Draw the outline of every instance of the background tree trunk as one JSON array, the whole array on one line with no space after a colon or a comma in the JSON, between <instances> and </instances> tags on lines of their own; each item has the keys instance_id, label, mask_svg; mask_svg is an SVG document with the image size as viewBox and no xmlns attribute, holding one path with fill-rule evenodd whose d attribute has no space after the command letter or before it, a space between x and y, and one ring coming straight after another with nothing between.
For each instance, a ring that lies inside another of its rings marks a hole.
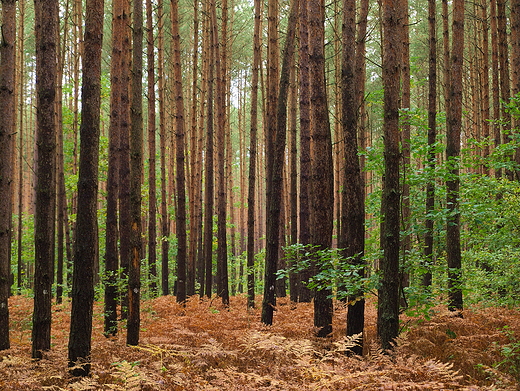
<instances>
[{"instance_id":1,"label":"background tree trunk","mask_svg":"<svg viewBox=\"0 0 520 391\"><path fill-rule=\"evenodd\" d=\"M424 265L426 271L422 277L422 285L426 287L430 287L432 283L432 267L434 260L433 256L434 234L434 221L430 214L434 211L435 201L435 180L434 176L435 162L436 125L437 103L437 68L436 25L436 4L435 0L428 0L429 47L428 104L428 153L427 158L428 162L429 176L426 188L426 211L424 247L424 252L425 260Z\"/></svg>"},{"instance_id":2,"label":"background tree trunk","mask_svg":"<svg viewBox=\"0 0 520 391\"><path fill-rule=\"evenodd\" d=\"M156 296L157 292L157 208L156 163L156 107L155 76L154 27L153 15L152 0L146 0L146 18L147 40L147 83L148 105L148 119L147 123L148 131L148 143L149 165L148 175L149 189L148 212L148 270L149 288L152 296Z\"/></svg>"},{"instance_id":3,"label":"background tree trunk","mask_svg":"<svg viewBox=\"0 0 520 391\"><path fill-rule=\"evenodd\" d=\"M177 239L177 292L176 296L179 303L184 303L186 299L186 272L187 250L186 223L185 168L185 158L184 154L185 146L185 133L184 102L182 86L181 54L179 28L178 0L171 1L173 59L174 71L175 120L176 158L176 217Z\"/></svg>"},{"instance_id":4,"label":"background tree trunk","mask_svg":"<svg viewBox=\"0 0 520 391\"><path fill-rule=\"evenodd\" d=\"M0 46L0 154L0 192L2 196L0 202L0 350L9 349L10 345L9 330L9 316L8 299L10 295L11 277L10 253L12 209L13 177L13 160L14 152L13 147L16 121L15 88L16 50L15 46L16 36L16 2L12 0L2 0L2 40Z\"/></svg>"},{"instance_id":5,"label":"background tree trunk","mask_svg":"<svg viewBox=\"0 0 520 391\"><path fill-rule=\"evenodd\" d=\"M256 177L257 155L258 109L258 83L261 55L261 40L260 36L261 18L261 0L254 0L254 14L255 22L254 24L253 63L251 87L251 111L250 116L251 120L250 135L249 165L248 186L248 197L247 201L248 205L247 216L247 279L248 307L255 307L255 275L254 271L255 237L255 211L256 199L255 195Z\"/></svg>"}]
</instances>

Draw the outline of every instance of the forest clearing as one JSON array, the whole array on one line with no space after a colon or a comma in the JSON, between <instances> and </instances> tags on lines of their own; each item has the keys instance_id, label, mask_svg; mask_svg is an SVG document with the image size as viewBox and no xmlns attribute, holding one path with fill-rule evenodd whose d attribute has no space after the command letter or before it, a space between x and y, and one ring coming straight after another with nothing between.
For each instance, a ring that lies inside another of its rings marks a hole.
<instances>
[{"instance_id":1,"label":"forest clearing","mask_svg":"<svg viewBox=\"0 0 520 391\"><path fill-rule=\"evenodd\" d=\"M346 306L335 302L334 333L330 339L317 338L312 327L312 303L293 303L280 298L273 326L266 326L259 322L259 309L247 309L245 296L232 297L230 305L227 309L217 300L190 298L184 308L171 296L164 296L143 302L141 340L140 346L126 346L123 332L109 340L103 336L102 304L95 302L91 377L75 378L68 373L66 350L70 320L70 302L53 306L53 346L39 362L30 359L30 325L32 300L22 295L11 298L12 348L2 352L0 364L0 390L308 390L517 390L519 370L519 341L508 338L520 331L520 311L501 308L467 309L462 319L437 306L432 320L422 321L418 318L402 318L404 330L393 353L383 355L376 344L376 321L375 300L367 300L364 358L344 355Z\"/></svg>"}]
</instances>

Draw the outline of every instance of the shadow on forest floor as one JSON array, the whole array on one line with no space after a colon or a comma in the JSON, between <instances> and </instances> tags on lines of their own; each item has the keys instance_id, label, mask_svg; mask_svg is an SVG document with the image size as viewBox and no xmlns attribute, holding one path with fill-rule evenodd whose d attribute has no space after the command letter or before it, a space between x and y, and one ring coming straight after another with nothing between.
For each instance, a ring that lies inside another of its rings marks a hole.
<instances>
[{"instance_id":1,"label":"shadow on forest floor","mask_svg":"<svg viewBox=\"0 0 520 391\"><path fill-rule=\"evenodd\" d=\"M170 296L142 302L140 347L125 346L126 331L121 327L119 336L108 339L103 336L102 304L96 303L94 313L92 364L92 376L86 379L72 378L67 372L67 349L70 315L70 303L53 306L52 349L39 361L30 360L30 347L32 299L18 296L10 299L11 333L11 349L0 352L0 390L299 390L516 390L518 386L514 376L520 375L520 311L498 308L472 309L464 311L464 318L454 317L439 308L432 320L422 321L417 318L403 318L404 331L393 354L382 354L375 343L376 325L376 310L373 301L367 307L364 357L347 357L344 353L348 340L344 339L346 310L342 303L336 303L333 336L325 340L314 337L312 325L312 305L307 303L289 303L287 299L280 299L272 327L261 325L259 309L247 310L245 296L233 297L229 308L222 307L217 299L210 301L191 298L183 308Z\"/></svg>"}]
</instances>

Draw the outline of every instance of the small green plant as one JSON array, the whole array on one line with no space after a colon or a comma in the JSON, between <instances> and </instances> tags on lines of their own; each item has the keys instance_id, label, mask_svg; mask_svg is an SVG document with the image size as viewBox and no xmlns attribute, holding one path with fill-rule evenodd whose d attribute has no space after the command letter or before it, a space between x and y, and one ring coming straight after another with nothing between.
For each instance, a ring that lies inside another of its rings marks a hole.
<instances>
[{"instance_id":1,"label":"small green plant","mask_svg":"<svg viewBox=\"0 0 520 391\"><path fill-rule=\"evenodd\" d=\"M502 360L494 364L495 367L505 371L511 375L518 381L520 381L520 341L515 335L513 330L508 326L504 326L501 332L503 334L507 337L509 343L499 346L500 351L503 357Z\"/></svg>"},{"instance_id":2,"label":"small green plant","mask_svg":"<svg viewBox=\"0 0 520 391\"><path fill-rule=\"evenodd\" d=\"M277 279L285 278L291 273L299 273L306 270L313 269L317 272L306 282L308 289L323 290L327 289L334 293L336 298L342 300L354 296L358 297L363 295L376 287L376 275L366 276L365 271L366 263L357 264L352 261L354 257L346 258L341 255L341 250L332 248L323 249L310 245L294 244L289 246L283 247L289 267L284 270L277 271Z\"/></svg>"}]
</instances>

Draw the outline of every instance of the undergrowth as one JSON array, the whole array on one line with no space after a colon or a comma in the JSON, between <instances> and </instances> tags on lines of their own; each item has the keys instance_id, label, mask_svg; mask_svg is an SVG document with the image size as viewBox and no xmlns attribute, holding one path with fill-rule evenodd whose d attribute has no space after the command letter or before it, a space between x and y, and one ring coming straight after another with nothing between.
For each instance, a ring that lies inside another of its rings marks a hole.
<instances>
[{"instance_id":1,"label":"undergrowth","mask_svg":"<svg viewBox=\"0 0 520 391\"><path fill-rule=\"evenodd\" d=\"M327 339L316 339L312 325L312 304L294 304L280 298L272 327L266 327L259 322L259 310L246 309L246 298L233 297L229 308L220 307L213 302L191 298L184 307L177 304L174 297L162 297L143 303L150 310L142 312L142 329L140 345L136 347L125 346L125 329L120 330L119 336L107 339L103 335L101 304L95 306L91 376L83 379L71 377L66 369L70 307L68 303L53 306L53 348L39 361L30 360L30 333L26 332L25 320L31 317L32 300L18 295L10 299L12 348L0 353L0 390L272 390L517 390L519 345L517 337L520 317L518 311L493 308L466 310L463 318L453 317L439 309L431 319L418 322L416 318L402 318L407 329L398 340L394 353L382 352L376 345L375 303L368 303L363 357L349 355L349 350L362 336L344 337L346 309L343 303L336 303L333 336Z\"/></svg>"}]
</instances>

